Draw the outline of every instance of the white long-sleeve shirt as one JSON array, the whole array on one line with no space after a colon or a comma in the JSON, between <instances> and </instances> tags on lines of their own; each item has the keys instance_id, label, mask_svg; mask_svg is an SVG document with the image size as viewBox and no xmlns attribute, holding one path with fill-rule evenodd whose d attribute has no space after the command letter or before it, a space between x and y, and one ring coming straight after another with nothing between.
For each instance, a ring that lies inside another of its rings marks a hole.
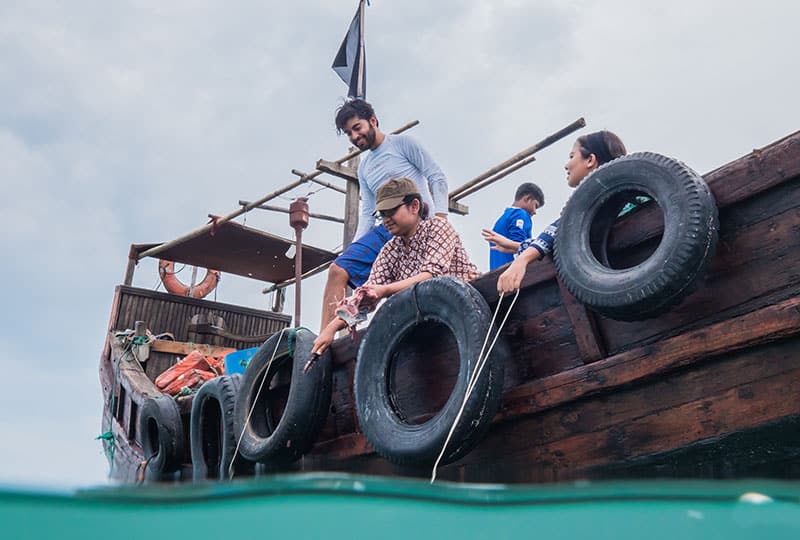
<instances>
[{"instance_id":1,"label":"white long-sleeve shirt","mask_svg":"<svg viewBox=\"0 0 800 540\"><path fill-rule=\"evenodd\" d=\"M379 187L389 180L403 177L411 179L417 185L423 200L428 206L432 213L447 213L449 208L448 199L448 184L444 174L436 163L424 148L412 138L406 135L387 134L380 145L366 154L361 161L358 168L361 202L361 211L357 230L354 239L358 239L375 224L374 214L376 202L376 194Z\"/></svg>"}]
</instances>

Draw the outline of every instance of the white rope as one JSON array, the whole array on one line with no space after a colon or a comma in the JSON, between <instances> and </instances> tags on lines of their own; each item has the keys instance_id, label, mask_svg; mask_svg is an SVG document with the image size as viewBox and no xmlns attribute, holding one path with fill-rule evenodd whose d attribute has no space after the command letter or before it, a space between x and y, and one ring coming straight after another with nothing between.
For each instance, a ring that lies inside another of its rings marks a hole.
<instances>
[{"instance_id":1,"label":"white rope","mask_svg":"<svg viewBox=\"0 0 800 540\"><path fill-rule=\"evenodd\" d=\"M286 328L282 328L276 343L275 348L270 359L267 364L263 377L242 428L233 456L229 465L228 476L229 480L233 479L233 472L235 460L238 454L245 430L249 424L250 419L261 392L274 359Z\"/></svg>"},{"instance_id":2,"label":"white rope","mask_svg":"<svg viewBox=\"0 0 800 540\"><path fill-rule=\"evenodd\" d=\"M439 464L445 453L446 449L457 426L460 420L467 403L476 385L485 364L495 345L519 295L519 289L517 290L514 297L503 319L496 332L488 351L484 354L485 349L487 344L505 293L501 293L496 308L489 326L487 332L481 351L468 383L464 398L456 417L450 429L442 449L433 466L430 483L433 484L436 479L436 475Z\"/></svg>"}]
</instances>

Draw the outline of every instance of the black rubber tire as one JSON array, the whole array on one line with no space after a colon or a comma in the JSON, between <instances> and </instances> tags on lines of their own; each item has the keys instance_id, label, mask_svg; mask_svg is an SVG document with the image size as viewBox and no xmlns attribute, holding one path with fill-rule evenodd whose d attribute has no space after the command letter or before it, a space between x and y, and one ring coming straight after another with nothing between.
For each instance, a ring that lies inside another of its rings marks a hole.
<instances>
[{"instance_id":1,"label":"black rubber tire","mask_svg":"<svg viewBox=\"0 0 800 540\"><path fill-rule=\"evenodd\" d=\"M243 433L239 451L246 459L262 463L274 470L292 463L312 448L325 421L330 406L332 383L332 357L328 351L318 359L308 373L303 373L303 368L309 357L316 334L302 327L297 329L288 329L271 337L263 344L250 361L245 371L235 406L236 432ZM286 362L292 362L291 377L287 402L285 408L276 425L272 425L272 413L270 409L268 388L272 379ZM274 352L275 354L269 373L265 372ZM245 423L252 407L253 411L249 421ZM267 377L260 394L259 388ZM258 402L252 406L258 394Z\"/></svg>"},{"instance_id":2,"label":"black rubber tire","mask_svg":"<svg viewBox=\"0 0 800 540\"><path fill-rule=\"evenodd\" d=\"M448 277L441 277L424 281L391 297L376 313L367 330L359 348L354 380L355 402L361 429L376 452L388 460L401 465L431 466L439 455L460 408L471 375L490 325L492 313L484 298L470 284ZM388 382L393 356L403 340L416 325L418 320L436 322L447 326L454 336L458 345L459 372L453 389L446 403L432 418L421 424L404 423L393 407ZM500 338L487 361L449 443L441 464L450 463L464 456L482 439L499 407L503 384L504 365L509 353L504 340Z\"/></svg>"},{"instance_id":3,"label":"black rubber tire","mask_svg":"<svg viewBox=\"0 0 800 540\"><path fill-rule=\"evenodd\" d=\"M230 464L234 457L239 434L236 430L234 415L235 402L238 395L242 377L239 373L228 376L221 376L210 380L203 384L193 399L190 421L190 445L193 470L193 481L198 482L212 479L221 480L228 480ZM233 472L235 476L243 474L252 475L254 464L238 454L234 462Z\"/></svg>"},{"instance_id":4,"label":"black rubber tire","mask_svg":"<svg viewBox=\"0 0 800 540\"><path fill-rule=\"evenodd\" d=\"M716 248L719 225L717 205L703 178L683 163L655 153L636 153L617 159L602 166L583 181L563 209L555 242L554 257L558 276L573 295L596 312L613 319L628 321L647 319L664 313L679 303L695 288ZM663 213L664 231L660 244L647 259L630 268L614 269L594 255L599 251L601 259L605 259L605 242L620 210L632 192L644 193L655 200Z\"/></svg>"},{"instance_id":5,"label":"black rubber tire","mask_svg":"<svg viewBox=\"0 0 800 540\"><path fill-rule=\"evenodd\" d=\"M160 395L145 399L140 411L138 429L142 450L146 464L144 477L149 480L160 480L179 469L182 463L184 452L184 432L180 413L177 403L171 396Z\"/></svg>"}]
</instances>

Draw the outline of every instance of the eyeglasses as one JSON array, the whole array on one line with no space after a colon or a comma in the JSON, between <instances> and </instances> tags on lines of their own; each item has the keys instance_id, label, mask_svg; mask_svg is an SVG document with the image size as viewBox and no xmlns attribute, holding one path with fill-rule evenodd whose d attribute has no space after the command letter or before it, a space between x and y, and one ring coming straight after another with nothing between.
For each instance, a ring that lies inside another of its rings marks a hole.
<instances>
[{"instance_id":1,"label":"eyeglasses","mask_svg":"<svg viewBox=\"0 0 800 540\"><path fill-rule=\"evenodd\" d=\"M401 207L405 205L405 203L403 203L393 208L386 210L382 210L378 211L378 215L382 218L391 218L399 209Z\"/></svg>"}]
</instances>

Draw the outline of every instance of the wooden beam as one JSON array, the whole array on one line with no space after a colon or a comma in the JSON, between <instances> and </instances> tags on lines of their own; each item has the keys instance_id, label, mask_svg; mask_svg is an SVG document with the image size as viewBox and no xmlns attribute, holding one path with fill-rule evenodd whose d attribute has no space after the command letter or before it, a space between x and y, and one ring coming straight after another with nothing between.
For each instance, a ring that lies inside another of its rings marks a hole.
<instances>
[{"instance_id":1,"label":"wooden beam","mask_svg":"<svg viewBox=\"0 0 800 540\"><path fill-rule=\"evenodd\" d=\"M317 170L336 176L357 184L358 180L357 169L344 165L322 159L317 161L316 166Z\"/></svg>"},{"instance_id":2,"label":"wooden beam","mask_svg":"<svg viewBox=\"0 0 800 540\"><path fill-rule=\"evenodd\" d=\"M762 148L754 150L751 153L703 175L711 190L719 207L721 208L750 197L757 193L768 189L800 174L800 130Z\"/></svg>"},{"instance_id":3,"label":"wooden beam","mask_svg":"<svg viewBox=\"0 0 800 540\"><path fill-rule=\"evenodd\" d=\"M171 341L167 340L156 340L150 343L152 352L159 352L182 355L187 355L193 351L198 350L208 356L218 357L238 349L233 348L192 343Z\"/></svg>"},{"instance_id":4,"label":"wooden beam","mask_svg":"<svg viewBox=\"0 0 800 540\"><path fill-rule=\"evenodd\" d=\"M342 249L347 248L351 243L357 230L359 217L360 185L357 180L347 182L345 199L344 214L344 224ZM351 171L357 171L360 160L360 156L356 156L346 163L346 168ZM354 150L351 146L350 151Z\"/></svg>"},{"instance_id":5,"label":"wooden beam","mask_svg":"<svg viewBox=\"0 0 800 540\"><path fill-rule=\"evenodd\" d=\"M554 143L586 125L584 118L579 118L578 120L545 138L532 146L525 149L505 161L461 185L450 193L450 197L457 199L470 188L480 183L495 174L511 166Z\"/></svg>"},{"instance_id":6,"label":"wooden beam","mask_svg":"<svg viewBox=\"0 0 800 540\"><path fill-rule=\"evenodd\" d=\"M606 353L602 338L598 330L595 315L591 312L569 292L560 279L556 278L558 283L563 303L573 327L577 345L581 358L584 364L590 363L605 357Z\"/></svg>"},{"instance_id":7,"label":"wooden beam","mask_svg":"<svg viewBox=\"0 0 800 540\"><path fill-rule=\"evenodd\" d=\"M509 418L535 413L605 390L664 373L718 355L744 348L781 339L800 333L800 297L787 300L744 315L618 354L612 357L516 387L504 396L503 410L499 416Z\"/></svg>"},{"instance_id":8,"label":"wooden beam","mask_svg":"<svg viewBox=\"0 0 800 540\"><path fill-rule=\"evenodd\" d=\"M345 189L325 181L322 181L315 178L309 178L311 182L315 183L319 185L323 186L338 192L344 194L346 193ZM300 177L309 177L309 175L303 172L296 169L292 169L291 172L293 174Z\"/></svg>"},{"instance_id":9,"label":"wooden beam","mask_svg":"<svg viewBox=\"0 0 800 540\"><path fill-rule=\"evenodd\" d=\"M459 200L503 178L536 160L535 156L531 156L508 168L485 180L462 192L455 198Z\"/></svg>"},{"instance_id":10,"label":"wooden beam","mask_svg":"<svg viewBox=\"0 0 800 540\"><path fill-rule=\"evenodd\" d=\"M453 199L449 199L448 204L449 202L449 211L456 214L461 215L467 215L469 212L469 207L458 202Z\"/></svg>"},{"instance_id":11,"label":"wooden beam","mask_svg":"<svg viewBox=\"0 0 800 540\"><path fill-rule=\"evenodd\" d=\"M344 223L344 219L333 216L328 215L309 212L308 215L312 218L334 222L339 223ZM289 214L291 213L288 209L271 205L265 205L256 206L256 208L266 210ZM239 203L242 206L246 206L250 204L248 201L240 200Z\"/></svg>"}]
</instances>

